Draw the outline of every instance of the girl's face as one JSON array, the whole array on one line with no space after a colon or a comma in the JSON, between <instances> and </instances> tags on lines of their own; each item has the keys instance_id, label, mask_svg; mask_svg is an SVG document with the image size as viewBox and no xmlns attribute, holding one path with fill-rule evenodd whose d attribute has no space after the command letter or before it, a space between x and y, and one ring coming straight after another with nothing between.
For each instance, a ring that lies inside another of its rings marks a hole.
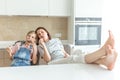
<instances>
[{"instance_id":1,"label":"girl's face","mask_svg":"<svg viewBox=\"0 0 120 80\"><path fill-rule=\"evenodd\" d=\"M41 39L48 39L48 36L46 31L42 29L38 29L40 30L37 30L37 36Z\"/></svg>"},{"instance_id":2,"label":"girl's face","mask_svg":"<svg viewBox=\"0 0 120 80\"><path fill-rule=\"evenodd\" d=\"M35 33L31 33L26 36L26 41L30 43L35 43L36 39L36 34Z\"/></svg>"}]
</instances>

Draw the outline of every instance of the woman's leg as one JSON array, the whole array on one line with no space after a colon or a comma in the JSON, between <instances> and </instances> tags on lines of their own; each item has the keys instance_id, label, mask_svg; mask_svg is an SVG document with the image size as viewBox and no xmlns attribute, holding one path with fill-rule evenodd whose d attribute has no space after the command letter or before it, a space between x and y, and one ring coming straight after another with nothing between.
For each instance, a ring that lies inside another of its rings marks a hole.
<instances>
[{"instance_id":1,"label":"woman's leg","mask_svg":"<svg viewBox=\"0 0 120 80\"><path fill-rule=\"evenodd\" d=\"M116 61L117 55L117 53L114 48L113 50L111 46L108 46L106 50L107 52L107 56L105 56L105 57L98 60L93 63L100 64L101 64L107 67L108 70L112 70L114 67Z\"/></svg>"},{"instance_id":2,"label":"woman's leg","mask_svg":"<svg viewBox=\"0 0 120 80\"><path fill-rule=\"evenodd\" d=\"M93 63L97 60L104 56L106 56L106 46L109 45L113 48L114 48L114 39L113 35L111 31L109 31L109 36L107 40L103 46L99 49L96 51L86 55L85 58L85 62L88 63Z\"/></svg>"}]
</instances>

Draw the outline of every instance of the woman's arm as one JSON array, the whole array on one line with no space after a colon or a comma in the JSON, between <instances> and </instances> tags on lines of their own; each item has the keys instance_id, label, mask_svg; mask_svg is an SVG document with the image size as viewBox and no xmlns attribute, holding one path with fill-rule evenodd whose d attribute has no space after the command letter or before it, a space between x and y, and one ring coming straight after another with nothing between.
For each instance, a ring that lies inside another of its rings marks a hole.
<instances>
[{"instance_id":1,"label":"woman's arm","mask_svg":"<svg viewBox=\"0 0 120 80\"><path fill-rule=\"evenodd\" d=\"M62 50L64 54L64 58L68 57L69 56L70 56L63 48Z\"/></svg>"},{"instance_id":2,"label":"woman's arm","mask_svg":"<svg viewBox=\"0 0 120 80\"><path fill-rule=\"evenodd\" d=\"M51 61L51 57L48 51L44 41L42 40L44 39L40 39L39 44L41 44L42 45L44 50L43 59L47 62Z\"/></svg>"}]
</instances>

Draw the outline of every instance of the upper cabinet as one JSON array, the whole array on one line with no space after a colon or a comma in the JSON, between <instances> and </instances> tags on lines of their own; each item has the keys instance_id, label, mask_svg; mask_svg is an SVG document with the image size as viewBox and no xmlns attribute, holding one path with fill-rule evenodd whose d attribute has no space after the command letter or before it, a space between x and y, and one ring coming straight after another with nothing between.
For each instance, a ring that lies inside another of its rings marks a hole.
<instances>
[{"instance_id":1,"label":"upper cabinet","mask_svg":"<svg viewBox=\"0 0 120 80\"><path fill-rule=\"evenodd\" d=\"M46 16L70 16L70 10L71 0L0 0L0 15L31 15Z\"/></svg>"},{"instance_id":2,"label":"upper cabinet","mask_svg":"<svg viewBox=\"0 0 120 80\"><path fill-rule=\"evenodd\" d=\"M44 15L42 16L46 15L44 16L48 15L48 0L6 0L7 10L7 14L10 15L42 15L40 16Z\"/></svg>"},{"instance_id":3,"label":"upper cabinet","mask_svg":"<svg viewBox=\"0 0 120 80\"><path fill-rule=\"evenodd\" d=\"M0 0L0 15L6 15L6 4L5 0Z\"/></svg>"},{"instance_id":4,"label":"upper cabinet","mask_svg":"<svg viewBox=\"0 0 120 80\"><path fill-rule=\"evenodd\" d=\"M75 12L75 16L78 17L101 17L102 15L102 5L103 1L102 3L103 0L75 0L74 8Z\"/></svg>"},{"instance_id":5,"label":"upper cabinet","mask_svg":"<svg viewBox=\"0 0 120 80\"><path fill-rule=\"evenodd\" d=\"M70 9L71 5L71 0L49 0L49 16L70 16L70 11L71 7Z\"/></svg>"}]
</instances>

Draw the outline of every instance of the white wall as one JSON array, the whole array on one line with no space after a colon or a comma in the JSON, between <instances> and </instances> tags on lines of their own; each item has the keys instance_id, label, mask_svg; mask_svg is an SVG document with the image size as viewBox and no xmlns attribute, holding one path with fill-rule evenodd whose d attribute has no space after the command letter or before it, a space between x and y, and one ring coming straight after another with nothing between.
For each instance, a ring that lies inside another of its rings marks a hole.
<instances>
[{"instance_id":1,"label":"white wall","mask_svg":"<svg viewBox=\"0 0 120 80\"><path fill-rule=\"evenodd\" d=\"M108 30L110 29L113 33L115 37L116 44L116 48L118 52L120 51L119 47L120 49L120 35L119 37L120 33L120 29L119 31L120 23L120 11L119 7L120 9L119 0L104 0L103 7L103 20L102 35L102 43L104 43L108 36Z\"/></svg>"}]
</instances>

